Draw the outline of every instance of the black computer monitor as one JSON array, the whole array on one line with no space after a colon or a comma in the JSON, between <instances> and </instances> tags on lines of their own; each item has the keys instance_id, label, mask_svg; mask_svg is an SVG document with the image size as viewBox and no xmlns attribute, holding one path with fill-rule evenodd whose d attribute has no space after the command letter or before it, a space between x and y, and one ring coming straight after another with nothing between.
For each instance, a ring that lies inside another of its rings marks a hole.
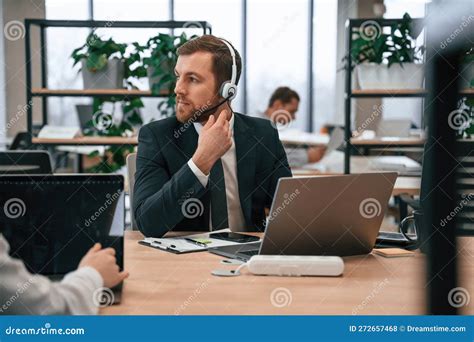
<instances>
[{"instance_id":1,"label":"black computer monitor","mask_svg":"<svg viewBox=\"0 0 474 342\"><path fill-rule=\"evenodd\" d=\"M82 257L97 241L105 247L113 247L116 251L117 263L123 270L123 241L125 214L124 205L124 181L122 175L98 175L82 174L78 175L10 175L0 177L0 231L10 244L10 255L23 260L30 272L46 275L59 276L76 269Z\"/></svg>"},{"instance_id":2,"label":"black computer monitor","mask_svg":"<svg viewBox=\"0 0 474 342\"><path fill-rule=\"evenodd\" d=\"M11 174L52 174L52 167L49 153L45 151L17 150L13 151L4 151L0 152L0 175Z\"/></svg>"}]
</instances>

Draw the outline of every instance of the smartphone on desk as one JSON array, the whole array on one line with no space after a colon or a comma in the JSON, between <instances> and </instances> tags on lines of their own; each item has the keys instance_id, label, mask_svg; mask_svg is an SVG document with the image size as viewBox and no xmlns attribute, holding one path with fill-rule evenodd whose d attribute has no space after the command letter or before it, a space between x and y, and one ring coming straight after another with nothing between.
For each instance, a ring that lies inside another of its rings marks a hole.
<instances>
[{"instance_id":1,"label":"smartphone on desk","mask_svg":"<svg viewBox=\"0 0 474 342\"><path fill-rule=\"evenodd\" d=\"M253 242L259 241L259 237L244 234L229 232L225 232L221 233L214 233L210 234L210 238L212 238L240 243L244 243Z\"/></svg>"}]
</instances>

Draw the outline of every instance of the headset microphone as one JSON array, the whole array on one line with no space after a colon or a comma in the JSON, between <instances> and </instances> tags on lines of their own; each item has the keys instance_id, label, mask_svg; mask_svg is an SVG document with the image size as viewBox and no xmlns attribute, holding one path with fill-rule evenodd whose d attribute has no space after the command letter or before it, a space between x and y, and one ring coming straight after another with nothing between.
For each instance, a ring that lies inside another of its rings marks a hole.
<instances>
[{"instance_id":1,"label":"headset microphone","mask_svg":"<svg viewBox=\"0 0 474 342\"><path fill-rule=\"evenodd\" d=\"M220 39L228 48L232 58L232 62L231 79L222 83L219 90L219 95L224 98L224 99L217 104L205 110L198 112L200 117L201 116L205 115L213 111L226 102L231 100L235 98L237 94L237 87L236 83L237 75L237 71L236 56L235 51L231 45L226 40Z\"/></svg>"},{"instance_id":2,"label":"headset microphone","mask_svg":"<svg viewBox=\"0 0 474 342\"><path fill-rule=\"evenodd\" d=\"M229 96L221 101L217 104L207 109L198 112L199 114L197 115L202 116L203 116L213 111L223 104L231 99L231 95L229 93Z\"/></svg>"}]
</instances>

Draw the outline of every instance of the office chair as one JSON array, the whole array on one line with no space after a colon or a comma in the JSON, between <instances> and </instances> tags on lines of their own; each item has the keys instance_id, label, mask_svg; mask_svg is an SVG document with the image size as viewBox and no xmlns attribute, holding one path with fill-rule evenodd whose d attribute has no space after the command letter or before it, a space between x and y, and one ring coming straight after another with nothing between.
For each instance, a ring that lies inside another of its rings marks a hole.
<instances>
[{"instance_id":1,"label":"office chair","mask_svg":"<svg viewBox=\"0 0 474 342\"><path fill-rule=\"evenodd\" d=\"M17 150L19 151L10 151L0 152L0 175L13 174L52 174L52 167L49 153L45 151Z\"/></svg>"},{"instance_id":2,"label":"office chair","mask_svg":"<svg viewBox=\"0 0 474 342\"><path fill-rule=\"evenodd\" d=\"M128 185L130 201L130 210L131 220L132 230L138 230L134 216L133 207L133 195L135 179L136 165L136 159L137 153L129 153L126 159L127 170L128 180Z\"/></svg>"}]
</instances>

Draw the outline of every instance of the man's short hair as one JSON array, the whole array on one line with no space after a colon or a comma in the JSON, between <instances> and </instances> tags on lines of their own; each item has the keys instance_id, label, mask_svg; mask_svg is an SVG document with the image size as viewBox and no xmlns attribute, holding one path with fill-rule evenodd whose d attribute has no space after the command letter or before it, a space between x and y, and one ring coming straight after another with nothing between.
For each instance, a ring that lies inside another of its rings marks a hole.
<instances>
[{"instance_id":1,"label":"man's short hair","mask_svg":"<svg viewBox=\"0 0 474 342\"><path fill-rule=\"evenodd\" d=\"M300 101L300 98L297 92L288 87L278 87L273 93L270 98L268 107L272 106L276 100L280 100L281 102L285 104L290 102L293 98L297 100L298 101Z\"/></svg>"},{"instance_id":2,"label":"man's short hair","mask_svg":"<svg viewBox=\"0 0 474 342\"><path fill-rule=\"evenodd\" d=\"M177 55L190 55L199 52L208 52L212 54L212 70L217 83L217 91L219 91L220 86L226 81L231 80L232 74L232 57L229 49L221 39L211 35L203 35L190 40L177 49ZM237 69L236 86L240 78L242 67L242 61L239 53L230 42L228 43L234 48Z\"/></svg>"}]
</instances>

